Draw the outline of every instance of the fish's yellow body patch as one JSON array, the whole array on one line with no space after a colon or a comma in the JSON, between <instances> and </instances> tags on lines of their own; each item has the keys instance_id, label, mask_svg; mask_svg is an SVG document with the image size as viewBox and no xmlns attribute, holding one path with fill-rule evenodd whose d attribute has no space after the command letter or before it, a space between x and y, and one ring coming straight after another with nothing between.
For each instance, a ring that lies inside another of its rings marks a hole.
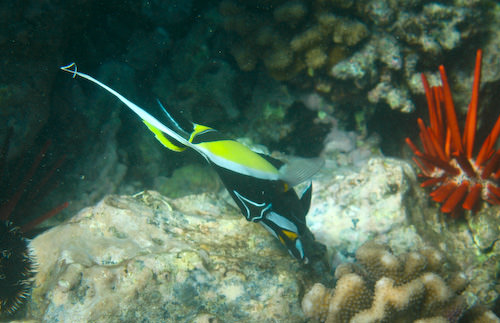
<instances>
[{"instance_id":1,"label":"fish's yellow body patch","mask_svg":"<svg viewBox=\"0 0 500 323\"><path fill-rule=\"evenodd\" d=\"M194 129L190 136L189 141L189 142L193 142L194 137L204 131L209 130L214 130L213 128L206 126L198 124L192 124L194 125Z\"/></svg>"},{"instance_id":2,"label":"fish's yellow body patch","mask_svg":"<svg viewBox=\"0 0 500 323\"><path fill-rule=\"evenodd\" d=\"M223 159L245 167L251 169L266 173L278 175L279 173L278 169L265 159L242 144L233 140L219 140L221 141L203 142L196 145L203 148L207 151L216 156Z\"/></svg>"}]
</instances>

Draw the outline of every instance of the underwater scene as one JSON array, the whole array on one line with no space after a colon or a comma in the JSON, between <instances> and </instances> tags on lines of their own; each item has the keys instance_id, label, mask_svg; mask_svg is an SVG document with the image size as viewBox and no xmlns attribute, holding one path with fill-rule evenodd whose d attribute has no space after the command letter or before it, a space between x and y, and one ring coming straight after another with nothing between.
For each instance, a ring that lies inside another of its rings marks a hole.
<instances>
[{"instance_id":1,"label":"underwater scene","mask_svg":"<svg viewBox=\"0 0 500 323\"><path fill-rule=\"evenodd\" d=\"M421 322L500 322L500 3L492 0L359 0L28 0L0 1L0 322Z\"/></svg>"}]
</instances>

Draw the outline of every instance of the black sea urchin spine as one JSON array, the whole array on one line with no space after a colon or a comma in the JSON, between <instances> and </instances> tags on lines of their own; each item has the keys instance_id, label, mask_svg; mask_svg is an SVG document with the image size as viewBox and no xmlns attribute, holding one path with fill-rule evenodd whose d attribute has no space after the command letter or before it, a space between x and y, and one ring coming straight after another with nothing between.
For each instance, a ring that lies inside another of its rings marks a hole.
<instances>
[{"instance_id":1,"label":"black sea urchin spine","mask_svg":"<svg viewBox=\"0 0 500 323\"><path fill-rule=\"evenodd\" d=\"M23 235L20 229L8 221L0 221L0 315L6 313L10 315L17 311L24 303L30 293L32 287L36 264L30 250L28 241Z\"/></svg>"}]
</instances>

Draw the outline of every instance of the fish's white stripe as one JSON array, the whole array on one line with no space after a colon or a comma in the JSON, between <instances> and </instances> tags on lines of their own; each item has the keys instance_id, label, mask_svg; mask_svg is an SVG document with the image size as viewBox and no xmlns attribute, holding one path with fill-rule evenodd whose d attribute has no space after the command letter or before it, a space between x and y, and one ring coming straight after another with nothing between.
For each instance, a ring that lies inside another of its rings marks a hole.
<instances>
[{"instance_id":1,"label":"fish's white stripe","mask_svg":"<svg viewBox=\"0 0 500 323\"><path fill-rule=\"evenodd\" d=\"M254 222L263 218L265 211L266 211L272 207L272 203L266 206L265 207L266 203L258 203L251 200L245 197L240 194L235 190L233 190L233 192L241 202L244 206L246 210L246 216L247 220ZM246 203L253 205L258 208L262 208L259 217L251 218L250 210L249 209Z\"/></svg>"},{"instance_id":2,"label":"fish's white stripe","mask_svg":"<svg viewBox=\"0 0 500 323\"><path fill-rule=\"evenodd\" d=\"M292 222L286 218L276 213L271 211L267 217L266 218L271 221L273 222L281 228L295 233L298 234L298 229L296 225Z\"/></svg>"}]
</instances>

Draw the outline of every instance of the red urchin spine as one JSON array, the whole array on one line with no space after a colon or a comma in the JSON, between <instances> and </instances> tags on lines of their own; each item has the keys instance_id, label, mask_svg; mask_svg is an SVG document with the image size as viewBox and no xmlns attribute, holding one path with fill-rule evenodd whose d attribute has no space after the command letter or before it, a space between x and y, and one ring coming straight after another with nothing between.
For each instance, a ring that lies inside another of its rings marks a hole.
<instances>
[{"instance_id":1,"label":"red urchin spine","mask_svg":"<svg viewBox=\"0 0 500 323\"><path fill-rule=\"evenodd\" d=\"M406 142L415 154L414 160L422 172L421 176L427 178L420 186L435 188L430 194L434 201L442 203L441 212L455 214L460 203L465 210L473 210L481 198L492 204L500 204L500 190L498 182L500 178L500 150L494 150L495 144L500 134L500 115L491 132L482 145L476 159L472 158L476 134L477 118L481 72L482 51L478 49L477 53L471 99L469 105L463 135L461 136L452 96L444 66L440 65L439 69L442 85L431 87L423 73L422 80L425 91L428 108L430 127L426 126L422 119L418 119L418 123L423 150L419 150L415 144L407 137Z\"/></svg>"}]
</instances>

